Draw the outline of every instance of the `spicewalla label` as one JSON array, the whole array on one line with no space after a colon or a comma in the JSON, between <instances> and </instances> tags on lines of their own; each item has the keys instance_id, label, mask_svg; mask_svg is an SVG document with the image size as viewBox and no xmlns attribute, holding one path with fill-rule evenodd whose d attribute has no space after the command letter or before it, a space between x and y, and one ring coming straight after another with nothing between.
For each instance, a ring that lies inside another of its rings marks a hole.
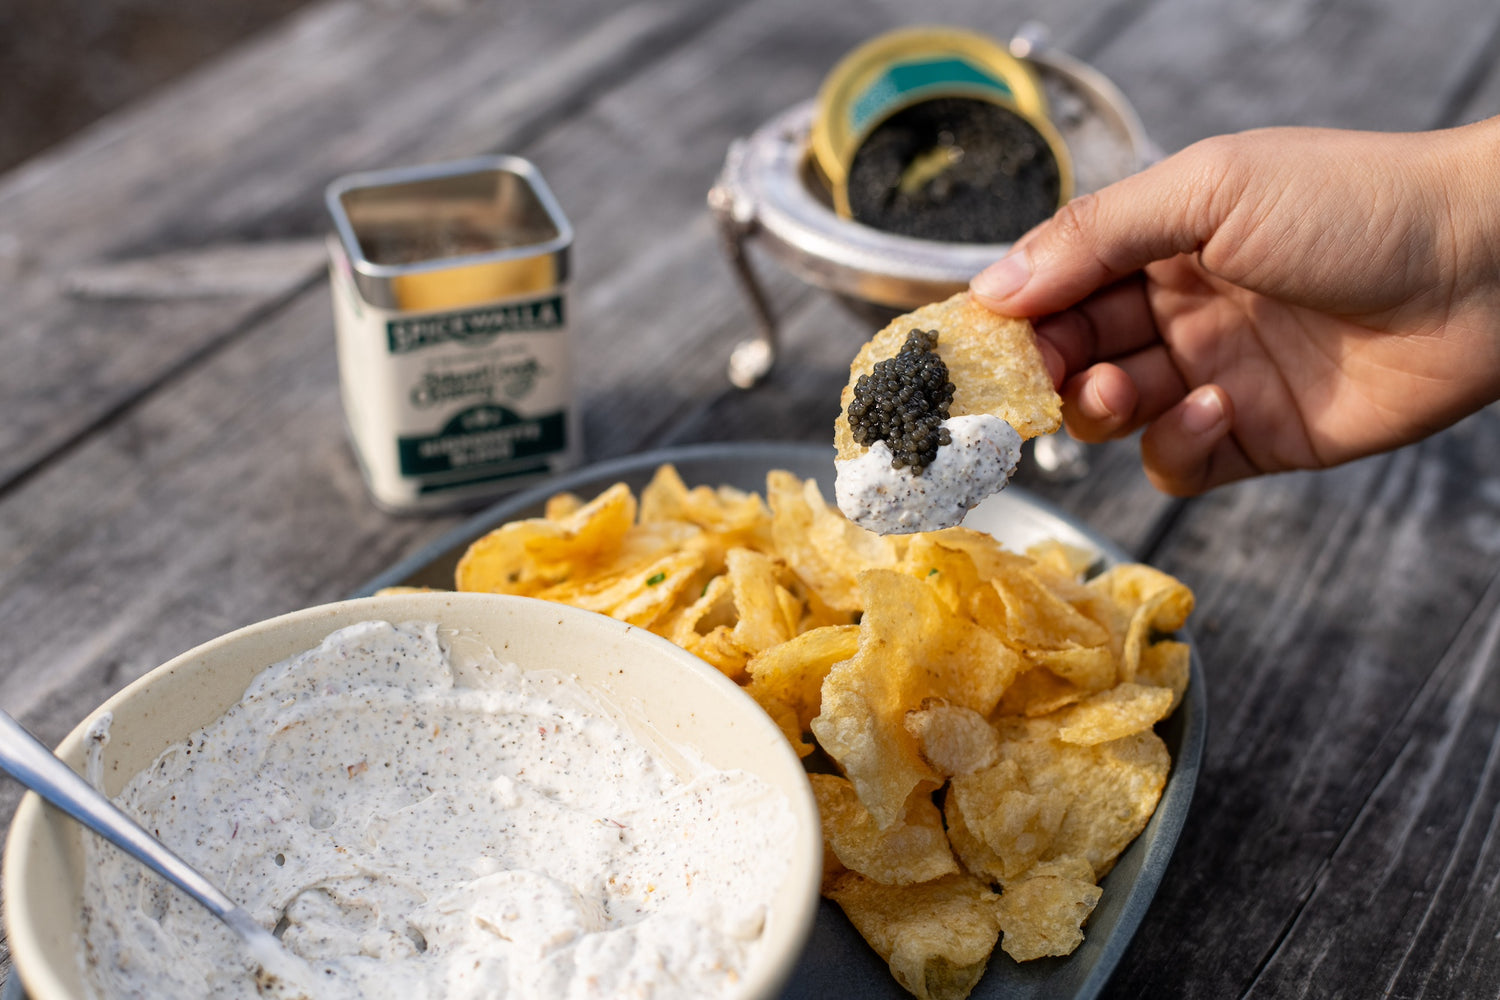
<instances>
[{"instance_id":1,"label":"spicewalla label","mask_svg":"<svg viewBox=\"0 0 1500 1000\"><path fill-rule=\"evenodd\" d=\"M482 344L508 333L555 331L564 326L563 300L561 295L524 302L503 304L467 311L430 316L397 318L389 320L386 327L388 348L391 354L402 354L444 343Z\"/></svg>"}]
</instances>

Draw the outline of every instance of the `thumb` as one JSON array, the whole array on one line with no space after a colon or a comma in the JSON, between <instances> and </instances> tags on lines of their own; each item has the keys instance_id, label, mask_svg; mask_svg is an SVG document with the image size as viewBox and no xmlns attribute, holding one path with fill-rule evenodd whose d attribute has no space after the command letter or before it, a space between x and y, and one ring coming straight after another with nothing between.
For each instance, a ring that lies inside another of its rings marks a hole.
<instances>
[{"instance_id":1,"label":"thumb","mask_svg":"<svg viewBox=\"0 0 1500 1000\"><path fill-rule=\"evenodd\" d=\"M1218 145L1211 140L1189 148L1145 170L1098 191L1071 199L1055 215L1019 239L1006 256L974 277L970 288L982 304L1001 314L1035 317L1053 313L1074 305L1093 292L1157 260L1199 250L1214 233L1237 194L1226 181L1228 158L1213 154Z\"/></svg>"}]
</instances>

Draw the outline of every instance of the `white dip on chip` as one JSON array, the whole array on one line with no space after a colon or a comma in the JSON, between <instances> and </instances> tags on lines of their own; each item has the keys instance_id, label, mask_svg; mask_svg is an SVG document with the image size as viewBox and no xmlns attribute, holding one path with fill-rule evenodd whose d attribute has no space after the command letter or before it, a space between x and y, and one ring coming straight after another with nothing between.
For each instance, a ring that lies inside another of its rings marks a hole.
<instances>
[{"instance_id":1,"label":"white dip on chip","mask_svg":"<svg viewBox=\"0 0 1500 1000\"><path fill-rule=\"evenodd\" d=\"M796 822L784 795L754 775L682 760L671 761L648 748L574 680L555 672L526 672L431 624L367 622L336 632L315 649L265 670L227 714L167 752L129 783L116 801L308 960L336 997L695 997L732 995L760 945L770 900L785 871ZM88 836L83 973L97 995L112 997L255 997L242 945L196 905L99 839Z\"/></svg>"},{"instance_id":2,"label":"white dip on chip","mask_svg":"<svg viewBox=\"0 0 1500 1000\"><path fill-rule=\"evenodd\" d=\"M938 447L934 461L916 475L909 468L893 469L891 448L883 441L876 441L860 457L836 462L835 496L840 510L854 523L879 534L908 533L937 530L958 525L973 506L1005 487L1019 462L1022 438L1004 419L988 414L972 414L945 419L941 426L949 430L952 443Z\"/></svg>"}]
</instances>

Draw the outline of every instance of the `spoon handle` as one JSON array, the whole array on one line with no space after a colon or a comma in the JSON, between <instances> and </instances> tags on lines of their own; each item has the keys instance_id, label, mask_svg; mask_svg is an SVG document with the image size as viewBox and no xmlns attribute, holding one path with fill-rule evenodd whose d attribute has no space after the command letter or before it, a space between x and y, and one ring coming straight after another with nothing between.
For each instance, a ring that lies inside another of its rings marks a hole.
<instances>
[{"instance_id":1,"label":"spoon handle","mask_svg":"<svg viewBox=\"0 0 1500 1000\"><path fill-rule=\"evenodd\" d=\"M231 899L138 824L55 755L9 714L0 710L0 769L59 809L168 880L226 922L243 925L240 915L254 923Z\"/></svg>"}]
</instances>

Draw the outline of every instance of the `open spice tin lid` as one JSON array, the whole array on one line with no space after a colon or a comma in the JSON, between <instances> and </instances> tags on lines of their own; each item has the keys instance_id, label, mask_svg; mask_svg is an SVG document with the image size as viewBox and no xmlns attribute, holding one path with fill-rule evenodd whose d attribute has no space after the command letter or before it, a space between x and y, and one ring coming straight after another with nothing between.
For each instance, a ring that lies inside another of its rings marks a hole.
<instances>
[{"instance_id":1,"label":"open spice tin lid","mask_svg":"<svg viewBox=\"0 0 1500 1000\"><path fill-rule=\"evenodd\" d=\"M363 300L371 305L408 312L461 308L549 290L567 281L573 232L557 201L533 163L514 155L491 155L441 163L364 172L337 178L325 191L325 201L345 265Z\"/></svg>"},{"instance_id":2,"label":"open spice tin lid","mask_svg":"<svg viewBox=\"0 0 1500 1000\"><path fill-rule=\"evenodd\" d=\"M1044 88L1028 65L992 38L962 29L937 26L918 26L899 29L874 37L845 55L825 78L817 96L808 144L813 168L828 188L835 212L846 219L858 217L850 195L850 176L861 150L883 125L918 111L920 106L948 105L919 126L943 128L942 114L973 114L962 110L965 103L988 106L991 126L997 114L1028 141L1043 143L1056 169L1056 208L1072 196L1072 172L1067 146L1050 121ZM919 185L945 168L944 149L937 145L905 165L901 186Z\"/></svg>"}]
</instances>

